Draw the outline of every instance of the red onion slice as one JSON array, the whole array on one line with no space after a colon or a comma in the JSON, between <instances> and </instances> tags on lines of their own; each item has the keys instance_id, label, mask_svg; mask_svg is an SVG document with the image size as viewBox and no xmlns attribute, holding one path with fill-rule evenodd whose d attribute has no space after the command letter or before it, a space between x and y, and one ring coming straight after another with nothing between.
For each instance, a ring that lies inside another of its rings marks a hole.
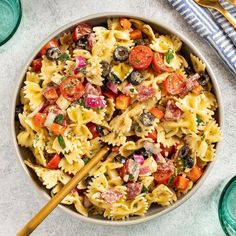
<instances>
[{"instance_id":1,"label":"red onion slice","mask_svg":"<svg viewBox=\"0 0 236 236\"><path fill-rule=\"evenodd\" d=\"M78 73L78 69L79 69L86 66L86 59L84 57L80 56L79 55L76 59L76 65L74 69L74 74L77 74Z\"/></svg>"},{"instance_id":2,"label":"red onion slice","mask_svg":"<svg viewBox=\"0 0 236 236\"><path fill-rule=\"evenodd\" d=\"M106 85L107 85L108 88L113 92L117 94L118 92L118 88L117 84L116 84L109 80Z\"/></svg>"},{"instance_id":3,"label":"red onion slice","mask_svg":"<svg viewBox=\"0 0 236 236\"><path fill-rule=\"evenodd\" d=\"M106 101L105 101L103 96L89 95L88 94L85 98L85 106L87 107L96 109L97 108L104 108L106 105Z\"/></svg>"},{"instance_id":4,"label":"red onion slice","mask_svg":"<svg viewBox=\"0 0 236 236\"><path fill-rule=\"evenodd\" d=\"M134 160L140 164L141 166L144 162L144 157L141 155L134 154L133 156Z\"/></svg>"},{"instance_id":5,"label":"red onion slice","mask_svg":"<svg viewBox=\"0 0 236 236\"><path fill-rule=\"evenodd\" d=\"M34 117L37 113L41 111L44 106L44 102L40 104L33 112L28 115L29 119L31 117Z\"/></svg>"}]
</instances>

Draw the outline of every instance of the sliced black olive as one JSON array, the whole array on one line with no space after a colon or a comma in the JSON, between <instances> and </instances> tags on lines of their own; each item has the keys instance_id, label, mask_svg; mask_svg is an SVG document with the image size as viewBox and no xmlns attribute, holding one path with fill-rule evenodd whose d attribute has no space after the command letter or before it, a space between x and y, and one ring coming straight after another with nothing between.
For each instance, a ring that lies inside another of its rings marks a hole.
<instances>
[{"instance_id":1,"label":"sliced black olive","mask_svg":"<svg viewBox=\"0 0 236 236\"><path fill-rule=\"evenodd\" d=\"M204 86L208 83L210 79L208 75L206 73L202 73L201 72L200 77L198 80L199 84L203 86Z\"/></svg>"},{"instance_id":2,"label":"sliced black olive","mask_svg":"<svg viewBox=\"0 0 236 236\"><path fill-rule=\"evenodd\" d=\"M109 81L110 79L113 83L120 84L121 84L122 81L120 80L118 76L117 76L113 73L112 72L109 78Z\"/></svg>"},{"instance_id":3,"label":"sliced black olive","mask_svg":"<svg viewBox=\"0 0 236 236\"><path fill-rule=\"evenodd\" d=\"M185 158L187 155L188 157L188 155L190 152L190 148L186 145L185 145L181 147L178 152L178 156L181 158Z\"/></svg>"},{"instance_id":4,"label":"sliced black olive","mask_svg":"<svg viewBox=\"0 0 236 236\"><path fill-rule=\"evenodd\" d=\"M142 155L145 159L151 156L153 156L153 153L149 151L144 148L142 148L140 149L136 151L135 150L135 154Z\"/></svg>"},{"instance_id":5,"label":"sliced black olive","mask_svg":"<svg viewBox=\"0 0 236 236\"><path fill-rule=\"evenodd\" d=\"M140 115L140 120L144 126L152 126L155 120L155 117L149 112L145 112Z\"/></svg>"},{"instance_id":6,"label":"sliced black olive","mask_svg":"<svg viewBox=\"0 0 236 236\"><path fill-rule=\"evenodd\" d=\"M48 49L46 53L47 58L50 60L56 60L60 57L61 53L60 49L56 47L52 47Z\"/></svg>"},{"instance_id":7,"label":"sliced black olive","mask_svg":"<svg viewBox=\"0 0 236 236\"><path fill-rule=\"evenodd\" d=\"M114 59L114 60L119 61L126 61L128 59L129 55L128 49L126 47L122 46L118 46L114 51L113 55Z\"/></svg>"},{"instance_id":8,"label":"sliced black olive","mask_svg":"<svg viewBox=\"0 0 236 236\"><path fill-rule=\"evenodd\" d=\"M192 168L194 164L194 160L189 156L185 156L187 157L182 158L184 166L184 167L188 168Z\"/></svg>"},{"instance_id":9,"label":"sliced black olive","mask_svg":"<svg viewBox=\"0 0 236 236\"><path fill-rule=\"evenodd\" d=\"M16 105L15 112L15 120L18 121L19 119L18 115L23 112L23 105L19 104L21 105Z\"/></svg>"},{"instance_id":10,"label":"sliced black olive","mask_svg":"<svg viewBox=\"0 0 236 236\"><path fill-rule=\"evenodd\" d=\"M76 46L82 49L86 49L87 43L87 37L89 36L86 35L82 37L78 40L77 39Z\"/></svg>"},{"instance_id":11,"label":"sliced black olive","mask_svg":"<svg viewBox=\"0 0 236 236\"><path fill-rule=\"evenodd\" d=\"M88 186L92 181L92 177L90 176L88 176L85 180L85 184Z\"/></svg>"},{"instance_id":12,"label":"sliced black olive","mask_svg":"<svg viewBox=\"0 0 236 236\"><path fill-rule=\"evenodd\" d=\"M193 75L194 73L194 71L192 67L190 66L189 66L185 68L185 71L187 75Z\"/></svg>"},{"instance_id":13,"label":"sliced black olive","mask_svg":"<svg viewBox=\"0 0 236 236\"><path fill-rule=\"evenodd\" d=\"M111 69L111 65L106 61L101 61L102 69L103 70L102 73L102 77L105 77L109 76Z\"/></svg>"},{"instance_id":14,"label":"sliced black olive","mask_svg":"<svg viewBox=\"0 0 236 236\"><path fill-rule=\"evenodd\" d=\"M143 82L144 79L141 73L137 71L133 71L129 76L127 79L128 81L129 82L133 85L135 86L141 84L139 83Z\"/></svg>"},{"instance_id":15,"label":"sliced black olive","mask_svg":"<svg viewBox=\"0 0 236 236\"><path fill-rule=\"evenodd\" d=\"M115 157L115 161L116 161L123 164L126 162L126 158L123 156L119 154L116 156Z\"/></svg>"},{"instance_id":16,"label":"sliced black olive","mask_svg":"<svg viewBox=\"0 0 236 236\"><path fill-rule=\"evenodd\" d=\"M104 135L104 131L103 133L104 130L102 126L97 126L96 128L98 133L101 135Z\"/></svg>"}]
</instances>

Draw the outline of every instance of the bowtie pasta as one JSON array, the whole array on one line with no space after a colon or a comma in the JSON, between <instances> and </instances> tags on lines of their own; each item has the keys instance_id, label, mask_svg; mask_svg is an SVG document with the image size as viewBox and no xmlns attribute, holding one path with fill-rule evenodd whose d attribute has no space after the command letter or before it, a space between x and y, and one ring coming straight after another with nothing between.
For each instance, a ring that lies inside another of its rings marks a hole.
<instances>
[{"instance_id":1,"label":"bowtie pasta","mask_svg":"<svg viewBox=\"0 0 236 236\"><path fill-rule=\"evenodd\" d=\"M33 154L32 160L25 160L25 164L34 171L44 186L54 195L105 145L109 145L110 151L106 158L99 162L67 197L63 200L62 204L74 204L76 210L82 215L99 214L113 220L123 220L133 215L143 216L152 204L169 207L182 195L186 194L201 177L208 163L214 160L216 143L221 140L221 132L216 120L217 103L204 62L193 54L184 57L181 53L182 41L174 35L162 35L155 31L147 24L136 19L116 18L108 20L106 25L92 27L86 23L79 24L73 31L62 34L57 40L53 39L44 46L33 61L26 74L24 85L20 91L20 103L16 108L17 117L20 124L20 130L17 137L19 145L30 149Z\"/></svg>"}]
</instances>

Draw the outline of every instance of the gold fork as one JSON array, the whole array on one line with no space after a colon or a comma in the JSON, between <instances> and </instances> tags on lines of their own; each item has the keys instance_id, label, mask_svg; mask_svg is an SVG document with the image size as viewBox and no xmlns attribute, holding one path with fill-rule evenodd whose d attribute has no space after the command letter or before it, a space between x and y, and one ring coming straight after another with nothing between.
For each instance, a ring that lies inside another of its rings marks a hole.
<instances>
[{"instance_id":1,"label":"gold fork","mask_svg":"<svg viewBox=\"0 0 236 236\"><path fill-rule=\"evenodd\" d=\"M227 11L226 11L218 1L202 0L194 0L195 2L201 6L208 8L212 8L218 11L232 24L235 29L236 29L236 19Z\"/></svg>"}]
</instances>

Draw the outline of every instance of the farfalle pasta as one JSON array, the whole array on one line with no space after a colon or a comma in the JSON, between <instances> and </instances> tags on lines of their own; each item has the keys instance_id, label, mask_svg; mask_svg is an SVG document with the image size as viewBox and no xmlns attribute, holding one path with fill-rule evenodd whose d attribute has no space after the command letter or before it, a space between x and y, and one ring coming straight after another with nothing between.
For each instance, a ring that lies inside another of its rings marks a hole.
<instances>
[{"instance_id":1,"label":"farfalle pasta","mask_svg":"<svg viewBox=\"0 0 236 236\"><path fill-rule=\"evenodd\" d=\"M74 205L76 211L84 216L91 214L98 214L112 220L124 220L131 216L143 216L148 210L150 206L155 204L164 207L168 207L189 191L203 174L208 163L214 160L216 144L221 140L221 131L216 118L218 105L204 62L193 54L187 55L182 53L182 41L175 35L163 35L144 22L136 19L115 18L107 20L107 25L92 26L87 23L80 23L74 30L63 33L58 39L53 39L42 48L26 73L24 83L20 91L20 103L16 108L20 128L17 136L18 144L31 150L33 159L24 161L26 165L33 170L45 187L54 195L78 172L89 162L104 145L110 146L110 153L100 161L61 203L67 205Z\"/></svg>"}]
</instances>

